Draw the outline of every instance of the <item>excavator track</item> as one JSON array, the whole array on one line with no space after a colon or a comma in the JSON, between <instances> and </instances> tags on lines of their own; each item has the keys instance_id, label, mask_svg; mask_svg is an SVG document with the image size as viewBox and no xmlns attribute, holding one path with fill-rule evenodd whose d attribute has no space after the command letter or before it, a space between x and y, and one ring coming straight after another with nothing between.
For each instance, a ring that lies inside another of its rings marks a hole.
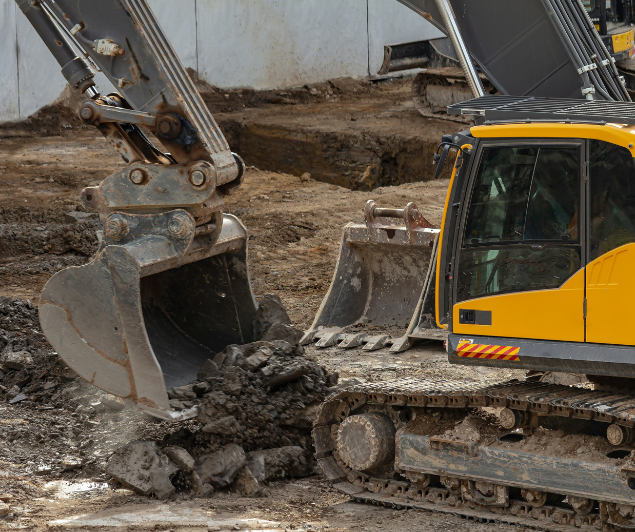
<instances>
[{"instance_id":1,"label":"excavator track","mask_svg":"<svg viewBox=\"0 0 635 532\"><path fill-rule=\"evenodd\" d=\"M405 379L388 383L371 383L352 387L329 397L320 407L313 432L317 460L324 473L337 489L358 501L398 508L414 508L451 514L482 522L503 522L543 530L635 530L635 464L631 453L635 420L635 395L545 383L538 380L510 381L482 386L460 381ZM550 423L554 429L562 426L590 443L596 453L586 460L579 455L562 452L527 452L516 443L541 432L545 446L551 443L564 448L563 430L542 429ZM488 425L488 436L474 441L434 432L426 434L428 420L444 420L446 428L456 426L470 415L479 415Z\"/></svg>"}]
</instances>

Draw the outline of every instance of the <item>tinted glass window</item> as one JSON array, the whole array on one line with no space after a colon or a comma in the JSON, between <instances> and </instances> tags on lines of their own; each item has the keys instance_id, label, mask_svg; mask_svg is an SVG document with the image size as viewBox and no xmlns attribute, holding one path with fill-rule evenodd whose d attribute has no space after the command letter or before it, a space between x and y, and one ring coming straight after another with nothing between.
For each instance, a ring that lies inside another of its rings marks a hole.
<instances>
[{"instance_id":1,"label":"tinted glass window","mask_svg":"<svg viewBox=\"0 0 635 532\"><path fill-rule=\"evenodd\" d=\"M510 245L492 249L474 248L461 250L457 284L457 301L503 293L556 288L560 286L572 275L581 268L580 246L546 246L542 249L534 249L530 246L515 246Z\"/></svg>"},{"instance_id":2,"label":"tinted glass window","mask_svg":"<svg viewBox=\"0 0 635 532\"><path fill-rule=\"evenodd\" d=\"M580 188L579 179L579 149L560 147L553 148L523 147L490 147L483 150L482 158L471 197L463 245L544 240L577 241Z\"/></svg>"},{"instance_id":3,"label":"tinted glass window","mask_svg":"<svg viewBox=\"0 0 635 532\"><path fill-rule=\"evenodd\" d=\"M557 288L582 267L579 240L580 172L580 149L576 147L518 147L484 147L471 194L457 276L457 301L501 293Z\"/></svg>"},{"instance_id":4,"label":"tinted glass window","mask_svg":"<svg viewBox=\"0 0 635 532\"><path fill-rule=\"evenodd\" d=\"M635 167L633 159L629 151L625 148L601 141L592 140L590 148L590 179L591 205L590 242L591 246L590 259L592 260L618 247L628 243L635 242Z\"/></svg>"}]
</instances>

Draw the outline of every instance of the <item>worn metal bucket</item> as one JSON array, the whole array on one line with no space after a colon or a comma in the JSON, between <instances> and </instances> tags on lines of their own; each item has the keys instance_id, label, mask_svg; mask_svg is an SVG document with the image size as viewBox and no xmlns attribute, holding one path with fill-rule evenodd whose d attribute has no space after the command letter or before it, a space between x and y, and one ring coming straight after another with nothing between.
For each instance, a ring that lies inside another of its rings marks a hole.
<instances>
[{"instance_id":1,"label":"worn metal bucket","mask_svg":"<svg viewBox=\"0 0 635 532\"><path fill-rule=\"evenodd\" d=\"M196 227L192 216L182 209L165 213L146 215L114 213L105 222L131 228L130 232L118 241L105 237L99 251L89 264L60 271L45 286L40 302L40 321L47 338L66 363L83 378L105 391L135 401L141 409L164 419L181 419L193 416L195 411L174 411L169 404L167 389L191 383L203 363L229 344L243 344L253 341L253 320L256 310L247 267L247 231L238 218L224 214L220 234L206 234Z\"/></svg>"},{"instance_id":2,"label":"worn metal bucket","mask_svg":"<svg viewBox=\"0 0 635 532\"><path fill-rule=\"evenodd\" d=\"M425 313L434 308L434 267L439 229L434 228L419 212L415 204L410 202L404 209L378 208L371 199L365 207L365 224L348 224L344 229L339 255L333 280L311 327L301 341L305 345L315 341L318 347L336 346L342 348L360 347L365 350L374 350L389 346L392 352L404 351L418 338L444 339L447 335L437 328L434 318L427 320ZM395 225L394 219L401 219L404 225Z\"/></svg>"}]
</instances>

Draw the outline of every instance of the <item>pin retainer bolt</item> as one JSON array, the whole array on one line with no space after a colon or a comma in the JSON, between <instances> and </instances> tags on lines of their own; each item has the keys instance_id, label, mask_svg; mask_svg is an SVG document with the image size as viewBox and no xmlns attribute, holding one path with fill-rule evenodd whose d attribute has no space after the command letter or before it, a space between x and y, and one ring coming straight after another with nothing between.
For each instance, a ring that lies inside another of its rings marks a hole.
<instances>
[{"instance_id":1,"label":"pin retainer bolt","mask_svg":"<svg viewBox=\"0 0 635 532\"><path fill-rule=\"evenodd\" d=\"M196 187L200 187L204 185L206 181L206 177L203 171L198 169L194 169L190 174L189 179L192 185Z\"/></svg>"},{"instance_id":2,"label":"pin retainer bolt","mask_svg":"<svg viewBox=\"0 0 635 532\"><path fill-rule=\"evenodd\" d=\"M171 235L177 238L181 239L186 237L190 234L191 230L191 222L189 218L186 214L177 212L172 216L168 222L168 229Z\"/></svg>"},{"instance_id":3,"label":"pin retainer bolt","mask_svg":"<svg viewBox=\"0 0 635 532\"><path fill-rule=\"evenodd\" d=\"M89 107L83 107L80 112L80 117L85 120L90 120L93 116L93 110Z\"/></svg>"},{"instance_id":4,"label":"pin retainer bolt","mask_svg":"<svg viewBox=\"0 0 635 532\"><path fill-rule=\"evenodd\" d=\"M129 226L124 216L118 215L113 215L109 217L105 223L104 229L105 235L109 238L113 240L120 240L126 236L129 232Z\"/></svg>"},{"instance_id":5,"label":"pin retainer bolt","mask_svg":"<svg viewBox=\"0 0 635 532\"><path fill-rule=\"evenodd\" d=\"M139 185L144 182L145 176L145 175L143 171L139 169L135 169L131 171L130 175L130 179L134 184Z\"/></svg>"}]
</instances>

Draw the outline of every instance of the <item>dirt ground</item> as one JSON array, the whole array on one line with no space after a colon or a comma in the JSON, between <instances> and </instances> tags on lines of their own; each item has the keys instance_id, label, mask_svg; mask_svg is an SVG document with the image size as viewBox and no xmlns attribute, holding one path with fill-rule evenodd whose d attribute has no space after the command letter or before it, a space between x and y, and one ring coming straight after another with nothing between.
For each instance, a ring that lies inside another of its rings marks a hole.
<instances>
[{"instance_id":1,"label":"dirt ground","mask_svg":"<svg viewBox=\"0 0 635 532\"><path fill-rule=\"evenodd\" d=\"M519 530L514 526L472 523L453 516L415 511L399 511L355 504L334 490L319 474L300 480L270 483L267 498L245 498L236 494L216 493L212 498L158 502L121 489L112 489L99 469L89 466L127 440L160 437L167 429L130 408L123 414L105 413L89 423L76 412L48 406L0 403L0 501L11 505L11 516L0 520L0 530L175 530L224 530L445 531ZM96 239L85 236L100 226L94 218L72 223L66 214L79 209L78 198L83 187L97 183L124 165L96 132L81 126L71 113L59 107L40 120L0 127L0 296L17 297L37 303L41 289L52 274L65 267L86 263L96 246ZM260 170L251 166L241 190L226 199L228 211L239 216L250 231L249 264L255 295L278 294L288 309L294 325L303 329L308 328L330 283L343 227L349 221L362 222L365 201L375 199L380 206L401 207L413 200L432 223L439 224L448 180L412 182L366 190L355 190L295 175ZM449 366L442 345L430 342L395 357L384 350L372 352L309 349L322 366L345 377L370 381L389 380L403 376L458 378L482 382L516 376L513 372ZM312 104L329 105L328 87L313 94L309 88L292 104L279 98L293 99L293 95L269 94L249 101L261 110ZM438 136L441 129L456 130L457 123L428 120L412 112L411 118L423 135ZM335 91L329 112L347 117L346 98ZM403 83L397 91L389 93L388 103L407 101L407 83ZM72 431L75 443L69 448L60 445L54 434ZM87 440L100 441L88 455L81 449ZM229 105L240 97L232 92L228 99L222 94L217 101ZM243 103L222 111L244 113ZM359 98L353 95L348 99L359 106ZM321 117L320 127L328 127L328 121ZM47 464L63 465L53 472ZM313 173L310 163L301 172ZM72 464L79 460L85 466L80 469ZM391 131L386 132L384 142L389 143ZM16 326L16 334L26 334Z\"/></svg>"}]
</instances>

